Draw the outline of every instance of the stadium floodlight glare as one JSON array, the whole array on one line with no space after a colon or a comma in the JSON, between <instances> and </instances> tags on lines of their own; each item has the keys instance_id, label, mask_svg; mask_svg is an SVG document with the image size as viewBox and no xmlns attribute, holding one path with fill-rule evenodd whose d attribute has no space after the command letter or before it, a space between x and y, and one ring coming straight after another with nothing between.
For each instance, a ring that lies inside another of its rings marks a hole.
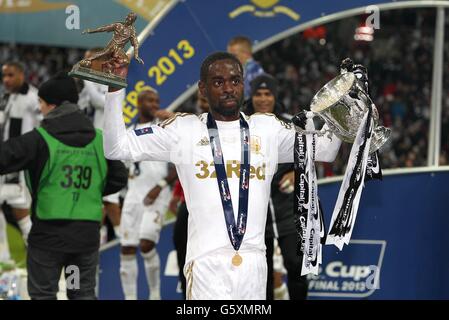
<instances>
[{"instance_id":1,"label":"stadium floodlight glare","mask_svg":"<svg viewBox=\"0 0 449 320\"><path fill-rule=\"evenodd\" d=\"M357 28L356 27L354 38L357 41L369 41L367 42L373 41L374 37L374 28L369 26L363 25Z\"/></svg>"}]
</instances>

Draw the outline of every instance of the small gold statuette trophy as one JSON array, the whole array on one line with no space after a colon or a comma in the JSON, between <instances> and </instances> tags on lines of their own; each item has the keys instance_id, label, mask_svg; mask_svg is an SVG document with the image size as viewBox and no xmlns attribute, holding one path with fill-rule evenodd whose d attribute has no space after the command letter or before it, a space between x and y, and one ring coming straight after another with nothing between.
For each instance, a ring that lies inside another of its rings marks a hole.
<instances>
[{"instance_id":1,"label":"small gold statuette trophy","mask_svg":"<svg viewBox=\"0 0 449 320\"><path fill-rule=\"evenodd\" d=\"M83 31L82 34L104 32L114 32L113 37L105 48L82 60L73 66L72 70L68 75L118 88L124 88L127 86L126 79L115 70L117 65L122 66L130 63L130 59L123 49L129 40L134 48L134 56L137 61L142 64L144 63L138 54L138 42L135 29L133 25L137 18L136 14L132 12L127 15L125 22L118 22L103 26L92 30L88 29Z\"/></svg>"}]
</instances>

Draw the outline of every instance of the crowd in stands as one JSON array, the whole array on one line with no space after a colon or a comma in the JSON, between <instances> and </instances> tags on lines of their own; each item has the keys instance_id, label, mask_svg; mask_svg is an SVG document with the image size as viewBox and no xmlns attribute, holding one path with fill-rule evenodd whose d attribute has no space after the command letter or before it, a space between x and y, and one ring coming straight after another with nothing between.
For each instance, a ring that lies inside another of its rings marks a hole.
<instances>
[{"instance_id":1,"label":"crowd in stands","mask_svg":"<svg viewBox=\"0 0 449 320\"><path fill-rule=\"evenodd\" d=\"M280 98L289 114L294 114L303 109L307 109L315 93L328 81L338 74L341 60L348 57L368 68L370 84L370 94L379 111L381 124L392 129L392 135L389 141L381 150L381 161L384 168L418 167L427 165L427 148L431 97L434 33L436 15L434 9L384 11L380 15L380 29L374 30L373 41L354 41L354 30L366 20L362 16L349 18L295 34L255 53L255 59L261 63L265 71L276 77L280 83ZM84 50L80 49L24 45L0 44L0 61L17 60L24 63L28 81L37 86L59 70L68 68L83 57ZM442 131L440 165L449 165L449 80L446 75L443 85L443 104L441 122ZM338 175L344 172L351 146L345 143L335 164L318 166L320 177ZM445 70L449 70L449 41L445 41ZM188 111L194 107L193 98L181 106L180 110ZM446 23L446 38L449 37L449 25Z\"/></svg>"},{"instance_id":2,"label":"crowd in stands","mask_svg":"<svg viewBox=\"0 0 449 320\"><path fill-rule=\"evenodd\" d=\"M435 10L407 10L406 14L402 11L383 11L380 16L380 29L374 31L373 41L356 41L353 36L355 29L366 21L364 16L331 23L325 26L294 35L256 53L255 58L263 65L264 69L275 76L281 83L281 98L289 113L294 114L304 108L307 109L315 93L328 81L337 75L340 62L346 57L352 58L355 62L365 65L368 69L370 84L370 94L379 111L381 124L392 129L392 138L381 150L381 160L384 168L417 167L427 165L427 148L429 124L435 18ZM449 95L445 94L443 99L442 132L440 165L448 164ZM351 145L344 144L336 163L321 172L321 176L338 175L344 172ZM445 53L446 69L449 64L449 48L446 43ZM445 78L443 94L448 92L449 79Z\"/></svg>"},{"instance_id":3,"label":"crowd in stands","mask_svg":"<svg viewBox=\"0 0 449 320\"><path fill-rule=\"evenodd\" d=\"M10 44L4 44L0 43L0 67L4 61L18 61L22 63L25 69L27 78L27 82L37 87L61 70L67 70L82 58L84 54L84 49L50 47L46 46L34 45Z\"/></svg>"}]
</instances>

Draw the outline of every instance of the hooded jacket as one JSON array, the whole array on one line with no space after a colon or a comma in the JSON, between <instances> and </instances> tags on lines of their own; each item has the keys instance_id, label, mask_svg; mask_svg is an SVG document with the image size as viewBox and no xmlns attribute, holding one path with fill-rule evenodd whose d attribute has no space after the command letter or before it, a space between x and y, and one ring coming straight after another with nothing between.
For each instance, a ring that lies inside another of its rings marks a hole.
<instances>
[{"instance_id":1,"label":"hooded jacket","mask_svg":"<svg viewBox=\"0 0 449 320\"><path fill-rule=\"evenodd\" d=\"M48 250L71 253L84 252L98 250L99 246L99 230L100 226L98 222L78 220L41 220L36 216L37 192L40 179L43 169L49 157L48 145L35 128L30 132L18 137L10 139L0 145L0 174L4 174L24 170L28 170L32 191L32 206L31 211L33 225L28 238L29 245ZM84 147L94 139L96 132L91 122L79 109L78 105L65 102L47 114L42 123L42 127L52 136L67 145L77 147ZM103 195L115 193L122 189L127 184L127 171L123 163L119 161L107 160L108 170Z\"/></svg>"}]
</instances>

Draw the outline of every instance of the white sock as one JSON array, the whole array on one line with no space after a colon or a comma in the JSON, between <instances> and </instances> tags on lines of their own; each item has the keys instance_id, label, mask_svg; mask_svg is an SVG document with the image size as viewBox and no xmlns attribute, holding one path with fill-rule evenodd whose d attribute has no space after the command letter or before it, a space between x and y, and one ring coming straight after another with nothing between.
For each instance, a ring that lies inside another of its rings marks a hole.
<instances>
[{"instance_id":1,"label":"white sock","mask_svg":"<svg viewBox=\"0 0 449 320\"><path fill-rule=\"evenodd\" d=\"M152 250L146 253L141 252L141 256L143 257L144 261L145 271L150 292L149 300L161 300L160 293L160 262L159 255L154 247Z\"/></svg>"},{"instance_id":2,"label":"white sock","mask_svg":"<svg viewBox=\"0 0 449 320\"><path fill-rule=\"evenodd\" d=\"M274 289L274 300L289 300L289 297L288 288L286 284L287 283L281 283L283 284L279 287Z\"/></svg>"},{"instance_id":3,"label":"white sock","mask_svg":"<svg viewBox=\"0 0 449 320\"><path fill-rule=\"evenodd\" d=\"M32 222L29 214L23 218L17 221L17 222L22 234L22 236L26 245L27 245L27 242L28 236L32 226Z\"/></svg>"},{"instance_id":4,"label":"white sock","mask_svg":"<svg viewBox=\"0 0 449 320\"><path fill-rule=\"evenodd\" d=\"M98 300L99 294L100 278L100 265L98 264L96 268L96 274L95 276L96 280L95 291L95 295L97 298Z\"/></svg>"},{"instance_id":5,"label":"white sock","mask_svg":"<svg viewBox=\"0 0 449 320\"><path fill-rule=\"evenodd\" d=\"M104 224L102 227L101 225L100 232L100 246L101 246L107 243L108 236L107 233L108 231L106 226Z\"/></svg>"},{"instance_id":6,"label":"white sock","mask_svg":"<svg viewBox=\"0 0 449 320\"><path fill-rule=\"evenodd\" d=\"M137 300L137 286L138 266L136 256L135 254L131 255L126 255L120 254L120 276L124 295L126 300Z\"/></svg>"},{"instance_id":7,"label":"white sock","mask_svg":"<svg viewBox=\"0 0 449 320\"><path fill-rule=\"evenodd\" d=\"M0 211L0 262L8 262L10 259L10 254L6 228L7 226L6 220L4 216L3 212Z\"/></svg>"},{"instance_id":8,"label":"white sock","mask_svg":"<svg viewBox=\"0 0 449 320\"><path fill-rule=\"evenodd\" d=\"M115 226L113 227L116 238L120 238L120 225Z\"/></svg>"}]
</instances>

